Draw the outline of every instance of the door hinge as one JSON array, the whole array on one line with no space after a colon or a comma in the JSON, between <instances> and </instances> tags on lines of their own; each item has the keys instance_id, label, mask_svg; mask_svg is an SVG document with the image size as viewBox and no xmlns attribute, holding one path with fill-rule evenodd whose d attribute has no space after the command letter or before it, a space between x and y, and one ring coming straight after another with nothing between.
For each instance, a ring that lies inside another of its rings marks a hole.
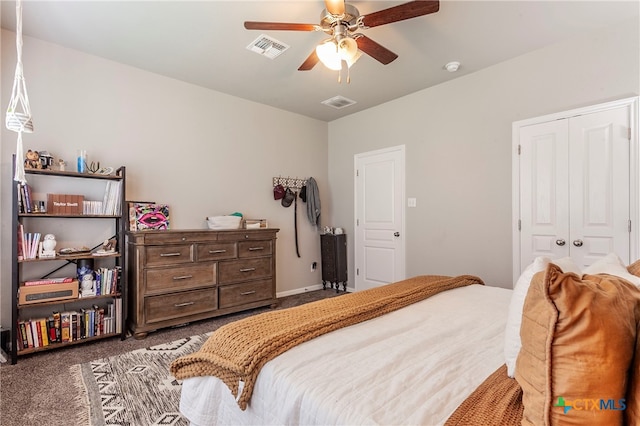
<instances>
[{"instance_id":1,"label":"door hinge","mask_svg":"<svg viewBox=\"0 0 640 426\"><path fill-rule=\"evenodd\" d=\"M521 221L519 218L518 223L518 231L521 231Z\"/></svg>"},{"instance_id":2,"label":"door hinge","mask_svg":"<svg viewBox=\"0 0 640 426\"><path fill-rule=\"evenodd\" d=\"M359 219L356 219L356 226L359 226Z\"/></svg>"},{"instance_id":3,"label":"door hinge","mask_svg":"<svg viewBox=\"0 0 640 426\"><path fill-rule=\"evenodd\" d=\"M517 155L521 155L521 145L519 144L517 148Z\"/></svg>"},{"instance_id":4,"label":"door hinge","mask_svg":"<svg viewBox=\"0 0 640 426\"><path fill-rule=\"evenodd\" d=\"M359 177L359 171L360 170L356 169L356 177Z\"/></svg>"},{"instance_id":5,"label":"door hinge","mask_svg":"<svg viewBox=\"0 0 640 426\"><path fill-rule=\"evenodd\" d=\"M628 222L628 232L631 233L632 227L632 223L630 219Z\"/></svg>"},{"instance_id":6,"label":"door hinge","mask_svg":"<svg viewBox=\"0 0 640 426\"><path fill-rule=\"evenodd\" d=\"M360 276L359 275L359 268L357 268L356 271L356 275Z\"/></svg>"}]
</instances>

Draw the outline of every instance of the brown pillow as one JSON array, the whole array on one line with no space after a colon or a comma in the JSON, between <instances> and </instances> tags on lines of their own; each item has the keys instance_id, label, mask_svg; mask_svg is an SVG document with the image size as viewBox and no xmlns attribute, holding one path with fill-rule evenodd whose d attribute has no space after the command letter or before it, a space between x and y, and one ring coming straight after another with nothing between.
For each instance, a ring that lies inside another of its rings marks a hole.
<instances>
[{"instance_id":1,"label":"brown pillow","mask_svg":"<svg viewBox=\"0 0 640 426\"><path fill-rule=\"evenodd\" d=\"M545 271L534 275L524 304L521 331L522 347L516 362L516 378L523 390L523 425L592 424L622 424L630 368L635 351L640 291L625 280L609 275L586 275L581 279L577 274L565 273L556 265L550 264Z\"/></svg>"},{"instance_id":2,"label":"brown pillow","mask_svg":"<svg viewBox=\"0 0 640 426\"><path fill-rule=\"evenodd\" d=\"M636 276L640 277L640 259L631 264L627 267L628 272Z\"/></svg>"},{"instance_id":3,"label":"brown pillow","mask_svg":"<svg viewBox=\"0 0 640 426\"><path fill-rule=\"evenodd\" d=\"M629 373L629 377L630 383L627 392L626 398L627 408L625 412L626 425L640 425L640 321L637 326L636 335L636 342L635 355Z\"/></svg>"}]
</instances>

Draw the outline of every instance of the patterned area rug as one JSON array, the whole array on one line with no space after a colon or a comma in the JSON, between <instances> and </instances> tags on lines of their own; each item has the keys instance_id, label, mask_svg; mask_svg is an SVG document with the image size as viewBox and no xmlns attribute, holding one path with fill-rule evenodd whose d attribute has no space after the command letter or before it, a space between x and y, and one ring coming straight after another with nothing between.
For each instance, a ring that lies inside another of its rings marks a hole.
<instances>
[{"instance_id":1,"label":"patterned area rug","mask_svg":"<svg viewBox=\"0 0 640 426\"><path fill-rule=\"evenodd\" d=\"M188 425L188 420L179 413L179 405L181 382L173 378L169 371L169 364L179 356L197 351L207 338L208 334L187 338L164 344L137 350L120 355L96 360L88 363L75 365L72 370L82 384L88 407L87 419L89 425Z\"/></svg>"}]
</instances>

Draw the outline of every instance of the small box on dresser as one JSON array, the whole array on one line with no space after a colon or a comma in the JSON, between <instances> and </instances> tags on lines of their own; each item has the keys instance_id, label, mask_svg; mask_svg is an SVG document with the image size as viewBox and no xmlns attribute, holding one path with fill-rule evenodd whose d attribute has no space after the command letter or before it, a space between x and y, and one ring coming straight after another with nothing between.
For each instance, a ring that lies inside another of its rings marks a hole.
<instances>
[{"instance_id":1,"label":"small box on dresser","mask_svg":"<svg viewBox=\"0 0 640 426\"><path fill-rule=\"evenodd\" d=\"M128 266L130 298L128 319L130 328L136 338L144 338L150 331L258 307L276 304L276 234L279 229L271 228L254 229L212 230L150 230L127 233Z\"/></svg>"}]
</instances>

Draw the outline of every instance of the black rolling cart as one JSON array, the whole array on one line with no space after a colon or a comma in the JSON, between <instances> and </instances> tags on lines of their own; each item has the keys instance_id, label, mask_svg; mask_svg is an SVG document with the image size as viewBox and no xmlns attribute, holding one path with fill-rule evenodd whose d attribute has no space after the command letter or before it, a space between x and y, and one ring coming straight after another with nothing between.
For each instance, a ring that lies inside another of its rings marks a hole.
<instances>
[{"instance_id":1,"label":"black rolling cart","mask_svg":"<svg viewBox=\"0 0 640 426\"><path fill-rule=\"evenodd\" d=\"M329 289L335 286L336 292L339 292L341 283L343 287L343 291L346 291L348 278L347 267L347 255L346 234L341 234L337 235L333 234L321 234L321 254L322 272L323 290L329 283Z\"/></svg>"}]
</instances>

